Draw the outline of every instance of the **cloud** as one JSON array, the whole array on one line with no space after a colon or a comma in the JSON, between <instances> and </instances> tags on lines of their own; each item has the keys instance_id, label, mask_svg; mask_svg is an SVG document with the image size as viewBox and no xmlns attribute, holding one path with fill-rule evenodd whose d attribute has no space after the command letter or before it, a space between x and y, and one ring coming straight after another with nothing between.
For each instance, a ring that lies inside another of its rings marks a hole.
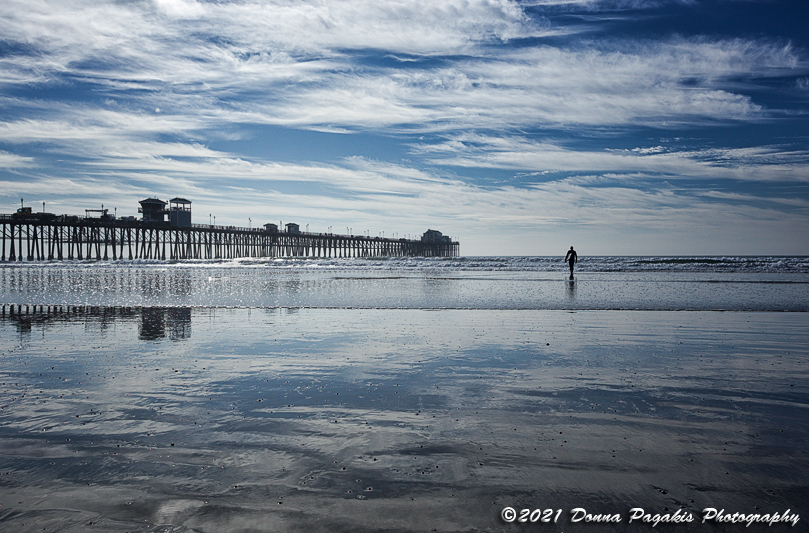
<instances>
[{"instance_id":1,"label":"cloud","mask_svg":"<svg viewBox=\"0 0 809 533\"><path fill-rule=\"evenodd\" d=\"M784 69L805 70L807 66L790 48L763 43L731 41L719 42L676 39L663 43L589 43L570 48L538 46L456 59L449 65L406 69L383 66L352 65L352 58L333 58L319 66L313 64L299 83L269 94L260 88L278 81L256 73L254 78L246 77L238 87L229 87L218 111L224 120L314 127L339 125L356 128L400 127L423 132L473 128L582 126L591 127L643 125L670 128L685 124L756 122L766 119L769 112L749 96L732 91L745 81L784 75ZM270 97L256 102L258 94Z\"/></svg>"},{"instance_id":2,"label":"cloud","mask_svg":"<svg viewBox=\"0 0 809 533\"><path fill-rule=\"evenodd\" d=\"M697 194L707 197L725 200L749 203L760 203L771 202L777 204L800 208L809 211L809 200L791 197L787 198L783 197L767 197L759 195L736 193L738 192L726 192L712 190Z\"/></svg>"},{"instance_id":3,"label":"cloud","mask_svg":"<svg viewBox=\"0 0 809 533\"><path fill-rule=\"evenodd\" d=\"M0 150L0 168L9 169L22 168L32 166L34 163L34 158L21 156Z\"/></svg>"},{"instance_id":4,"label":"cloud","mask_svg":"<svg viewBox=\"0 0 809 533\"><path fill-rule=\"evenodd\" d=\"M90 140L97 141L98 145L87 147L87 151L100 151L98 144L104 147L109 146L109 141L116 139L130 141L135 140L139 137L147 137L171 133L180 135L192 129L202 127L201 122L176 115L170 116L149 116L141 114L107 112L103 110L93 109L77 113L63 108L64 116L54 120L40 119L25 119L8 122L0 122L0 140L10 143L50 142L55 145L73 146L77 143Z\"/></svg>"},{"instance_id":5,"label":"cloud","mask_svg":"<svg viewBox=\"0 0 809 533\"><path fill-rule=\"evenodd\" d=\"M605 11L631 9L649 9L668 4L693 4L697 0L523 0L520 4L524 7L552 7L561 6L582 9Z\"/></svg>"},{"instance_id":6,"label":"cloud","mask_svg":"<svg viewBox=\"0 0 809 533\"><path fill-rule=\"evenodd\" d=\"M805 223L805 204L764 186L776 183L790 191L807 180L808 151L798 140L755 139L743 148L715 139L776 122L787 113L799 120L802 110L773 96L772 86L787 87L791 98L803 98L809 66L802 48L771 38L683 37L669 34L653 40L593 35L541 14L568 10L613 16L613 11L687 4L673 0L546 1L472 0L396 0L389 2L353 0L202 2L190 0L89 1L8 0L0 4L0 29L4 44L0 57L0 163L4 182L50 198L56 190L65 210L91 203L130 205L133 197L161 194L192 197L199 212L217 212L221 221L271 214L327 226L351 220L367 228L391 219L417 229L435 220L451 234L529 232L531 228L597 227L654 229L712 227L793 219L793 225ZM291 129L352 134L360 141L321 159L318 145L302 134L295 158L260 153ZM484 186L487 171L517 177L510 185ZM661 142L658 137L681 137L685 128L702 140ZM759 195L738 184L761 183ZM737 185L728 191L716 185L720 179ZM375 142L392 148L376 153Z\"/></svg>"},{"instance_id":7,"label":"cloud","mask_svg":"<svg viewBox=\"0 0 809 533\"><path fill-rule=\"evenodd\" d=\"M660 179L705 178L771 182L778 181L809 182L809 150L797 150L783 146L767 146L738 149L703 149L697 150L667 149L657 146L650 148L588 150L577 147L566 147L559 143L536 140L524 137L494 136L470 133L448 136L441 142L416 144L411 148L414 153L427 156L433 164L466 168L508 169L547 173L592 172L606 173L619 172L623 174L637 172Z\"/></svg>"},{"instance_id":8,"label":"cloud","mask_svg":"<svg viewBox=\"0 0 809 533\"><path fill-rule=\"evenodd\" d=\"M308 2L285 1L201 2L181 0L140 1L127 3L79 0L52 2L45 0L7 0L0 9L4 22L0 27L8 40L34 44L52 58L72 59L98 57L105 52L111 54L104 62L115 64L123 60L144 66L138 59L183 56L195 59L220 60L235 59L240 52L243 60L264 52L306 56L317 56L345 49L381 49L414 54L460 54L476 44L542 35L542 29L528 17L517 3L509 0L450 0L439 2L424 0L395 0L381 3L368 0L324 0Z\"/></svg>"},{"instance_id":9,"label":"cloud","mask_svg":"<svg viewBox=\"0 0 809 533\"><path fill-rule=\"evenodd\" d=\"M465 253L500 250L494 243L485 244L508 227L507 235L533 239L545 233L559 233L562 228L575 228L592 236L613 233L629 235L639 232L679 235L734 231L750 225L774 227L783 233L795 224L809 224L809 211L805 201L792 201L785 197L672 187L643 174L607 174L555 179L536 183L529 187L505 186L483 187L403 165L354 157L341 165L274 163L257 164L234 159L207 165L200 161L155 161L153 168L130 171L124 159L120 170L85 174L76 179L47 175L31 176L24 185L11 181L0 183L1 189L24 191L24 198L47 201L53 212L80 213L89 206L117 206L119 215L134 214L136 199L151 196L170 197L180 191L194 202L195 221L199 222L212 212L219 224L246 226L250 217L255 224L279 220L310 224L310 231L325 231L328 226L352 227L354 232L417 234L432 226L465 242ZM309 182L309 187L288 188L286 184ZM597 243L590 243L588 253L595 253ZM63 191L54 202L53 191Z\"/></svg>"},{"instance_id":10,"label":"cloud","mask_svg":"<svg viewBox=\"0 0 809 533\"><path fill-rule=\"evenodd\" d=\"M9 0L0 9L0 28L7 40L20 44L19 51L2 58L10 73L4 83L80 83L147 109L190 116L196 114L231 123L272 124L330 130L397 127L427 131L468 128L644 125L659 127L720 121L758 121L767 117L767 110L735 89L762 77L783 76L785 70L806 72L806 60L788 45L739 39L722 40L673 38L657 42L613 39L574 42L560 46L534 45L517 48L488 46L558 31L527 16L521 5L507 0L446 1L408 0L381 3L368 0L349 0L302 3L289 1L224 3L181 1L114 3L71 0L59 2ZM409 57L452 56L451 60L408 68L365 61L378 50Z\"/></svg>"}]
</instances>

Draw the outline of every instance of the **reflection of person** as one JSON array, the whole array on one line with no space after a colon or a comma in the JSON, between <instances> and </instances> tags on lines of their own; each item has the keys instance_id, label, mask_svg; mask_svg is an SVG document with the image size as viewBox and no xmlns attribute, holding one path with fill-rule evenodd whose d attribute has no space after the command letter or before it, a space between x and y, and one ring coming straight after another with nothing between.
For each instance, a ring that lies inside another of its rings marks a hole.
<instances>
[{"instance_id":1,"label":"reflection of person","mask_svg":"<svg viewBox=\"0 0 809 533\"><path fill-rule=\"evenodd\" d=\"M570 279L574 278L573 277L574 264L577 262L577 254L572 245L564 258L566 262L568 262L570 270Z\"/></svg>"}]
</instances>

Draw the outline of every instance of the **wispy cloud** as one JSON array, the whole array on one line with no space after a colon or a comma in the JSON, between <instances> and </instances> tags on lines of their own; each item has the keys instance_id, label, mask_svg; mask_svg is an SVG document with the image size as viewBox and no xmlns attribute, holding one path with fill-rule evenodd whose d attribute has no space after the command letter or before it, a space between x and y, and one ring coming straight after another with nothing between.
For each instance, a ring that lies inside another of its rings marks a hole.
<instances>
[{"instance_id":1,"label":"wispy cloud","mask_svg":"<svg viewBox=\"0 0 809 533\"><path fill-rule=\"evenodd\" d=\"M509 50L488 47L489 43L540 36L549 30L528 17L518 4L509 1L433 2L414 0L382 4L360 0L301 4L294 2L199 3L190 1L119 4L71 1L57 4L42 1L31 3L6 2L0 28L8 39L27 45L4 59L19 84L33 79L97 84L151 109L157 107L183 114L204 113L225 121L321 127L332 125L373 128L397 125L427 129L508 126L649 124L659 126L706 121L761 120L767 112L748 97L726 89L741 81L783 75L784 69L806 70L806 61L787 45L745 40L673 39L661 42L622 40L580 41L571 46L534 46ZM378 50L420 56L459 56L456 60L410 70L358 61L357 52Z\"/></svg>"},{"instance_id":2,"label":"wispy cloud","mask_svg":"<svg viewBox=\"0 0 809 533\"><path fill-rule=\"evenodd\" d=\"M668 149L660 146L625 149L611 149L587 150L565 147L558 143L539 141L523 137L495 136L476 134L460 134L435 143L413 145L413 152L427 156L433 164L471 168L509 169L548 173L571 172L619 172L623 173L640 172L663 179L696 178L730 179L756 181L782 181L805 182L809 181L806 171L809 166L809 150L778 146L764 146L740 149L711 149L685 150L674 147Z\"/></svg>"},{"instance_id":3,"label":"wispy cloud","mask_svg":"<svg viewBox=\"0 0 809 533\"><path fill-rule=\"evenodd\" d=\"M304 212L314 225L336 225L351 219L368 229L401 223L414 229L436 220L451 234L490 235L489 246L501 246L497 236L509 231L528 233L534 228L607 227L624 231L692 231L700 220L727 233L732 225L779 228L806 223L805 193L796 192L809 180L809 152L804 135L759 135L775 124L802 124L805 120L809 60L803 46L781 36L683 36L667 31L658 38L611 35L598 16L631 22L635 11L662 13L694 4L677 0L461 0L331 1L257 0L210 2L190 0L92 1L8 0L0 4L0 167L9 206L19 190L51 197L67 211L88 203L134 204L132 197L176 193L193 198L199 210L233 220L271 209L285 219ZM295 156L263 155L264 148L283 141L283 131L302 132ZM552 17L562 12L590 17L585 28L573 17ZM511 177L502 181L481 179L488 172ZM330 143L348 147L321 156ZM306 132L328 132L334 137L305 137Z\"/></svg>"},{"instance_id":4,"label":"wispy cloud","mask_svg":"<svg viewBox=\"0 0 809 533\"><path fill-rule=\"evenodd\" d=\"M10 169L30 166L34 163L34 159L30 157L24 157L11 153L0 151L0 168Z\"/></svg>"}]
</instances>

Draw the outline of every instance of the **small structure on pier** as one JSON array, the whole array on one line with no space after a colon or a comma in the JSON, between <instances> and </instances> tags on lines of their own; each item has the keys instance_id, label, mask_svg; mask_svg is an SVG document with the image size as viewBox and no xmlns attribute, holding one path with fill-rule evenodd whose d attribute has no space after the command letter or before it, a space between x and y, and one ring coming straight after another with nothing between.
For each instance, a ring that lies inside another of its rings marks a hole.
<instances>
[{"instance_id":1,"label":"small structure on pier","mask_svg":"<svg viewBox=\"0 0 809 533\"><path fill-rule=\"evenodd\" d=\"M287 233L295 234L299 234L300 233L300 229L298 224L294 223L287 223L286 226L285 224Z\"/></svg>"},{"instance_id":2,"label":"small structure on pier","mask_svg":"<svg viewBox=\"0 0 809 533\"><path fill-rule=\"evenodd\" d=\"M108 214L109 209L104 209L102 204L102 209L85 209L85 218L93 218L90 213L99 213L98 219L107 220L114 220L114 216Z\"/></svg>"},{"instance_id":3,"label":"small structure on pier","mask_svg":"<svg viewBox=\"0 0 809 533\"><path fill-rule=\"evenodd\" d=\"M163 201L156 198L148 198L139 202L141 206L137 211L143 215L142 220L145 222L165 222L165 211L166 202Z\"/></svg>"},{"instance_id":4,"label":"small structure on pier","mask_svg":"<svg viewBox=\"0 0 809 533\"><path fill-rule=\"evenodd\" d=\"M452 243L450 236L444 236L441 232L436 230L429 229L421 236L421 242L427 243L431 243L448 244Z\"/></svg>"},{"instance_id":5,"label":"small structure on pier","mask_svg":"<svg viewBox=\"0 0 809 533\"><path fill-rule=\"evenodd\" d=\"M169 225L173 227L191 227L191 201L184 198L177 197L168 201L169 208L166 209L167 202L161 200L157 198L148 198L139 202L141 206L137 211L143 214L142 221L154 223L165 223L166 219L164 215L168 214Z\"/></svg>"},{"instance_id":6,"label":"small structure on pier","mask_svg":"<svg viewBox=\"0 0 809 533\"><path fill-rule=\"evenodd\" d=\"M56 214L44 212L44 204L43 207L43 212L33 212L31 207L20 206L11 216L13 220L21 221L37 221L46 222L54 220L56 218Z\"/></svg>"},{"instance_id":7,"label":"small structure on pier","mask_svg":"<svg viewBox=\"0 0 809 533\"><path fill-rule=\"evenodd\" d=\"M278 225L277 225L273 223L266 223L268 224L264 224L265 231L269 233L278 233Z\"/></svg>"},{"instance_id":8,"label":"small structure on pier","mask_svg":"<svg viewBox=\"0 0 809 533\"><path fill-rule=\"evenodd\" d=\"M191 227L191 201L183 198L174 198L169 201L170 208L168 212L170 225L174 227Z\"/></svg>"}]
</instances>

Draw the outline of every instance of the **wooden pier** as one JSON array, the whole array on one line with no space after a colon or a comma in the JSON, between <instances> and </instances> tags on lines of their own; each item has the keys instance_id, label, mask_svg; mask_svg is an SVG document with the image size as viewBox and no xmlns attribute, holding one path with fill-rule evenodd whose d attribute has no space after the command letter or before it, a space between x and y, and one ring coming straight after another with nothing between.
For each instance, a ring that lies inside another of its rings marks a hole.
<instances>
[{"instance_id":1,"label":"wooden pier","mask_svg":"<svg viewBox=\"0 0 809 533\"><path fill-rule=\"evenodd\" d=\"M174 227L168 222L63 216L55 216L42 213L24 216L0 215L0 261L95 260L166 260L260 258L337 258L360 257L453 257L459 255L459 242L447 239L432 241L318 233L274 231L262 228L243 228L194 224L184 227Z\"/></svg>"}]
</instances>

